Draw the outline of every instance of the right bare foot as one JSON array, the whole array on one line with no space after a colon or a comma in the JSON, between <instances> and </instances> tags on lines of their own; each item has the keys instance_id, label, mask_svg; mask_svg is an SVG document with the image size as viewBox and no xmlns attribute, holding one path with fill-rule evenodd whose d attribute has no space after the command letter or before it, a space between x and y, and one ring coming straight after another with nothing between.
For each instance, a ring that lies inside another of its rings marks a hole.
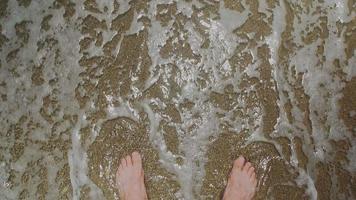
<instances>
[{"instance_id":1,"label":"right bare foot","mask_svg":"<svg viewBox=\"0 0 356 200\"><path fill-rule=\"evenodd\" d=\"M234 161L233 167L224 193L223 200L251 200L253 197L255 193L257 182L256 177L255 170L251 163L249 162L245 163L245 161L244 157L240 156L237 160Z\"/></svg>"},{"instance_id":2,"label":"right bare foot","mask_svg":"<svg viewBox=\"0 0 356 200\"><path fill-rule=\"evenodd\" d=\"M144 183L144 174L142 166L142 160L140 154L137 152L133 152L132 155L129 155L124 158L122 158L116 174L116 182L120 195L120 199L127 200L148 200L146 190Z\"/></svg>"}]
</instances>

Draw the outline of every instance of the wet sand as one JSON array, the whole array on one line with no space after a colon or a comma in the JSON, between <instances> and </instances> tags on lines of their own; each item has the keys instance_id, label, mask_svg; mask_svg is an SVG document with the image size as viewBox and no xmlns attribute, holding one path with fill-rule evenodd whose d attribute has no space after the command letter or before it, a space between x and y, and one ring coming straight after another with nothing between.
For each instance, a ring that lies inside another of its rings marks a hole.
<instances>
[{"instance_id":1,"label":"wet sand","mask_svg":"<svg viewBox=\"0 0 356 200\"><path fill-rule=\"evenodd\" d=\"M257 1L207 0L157 1L125 0L103 1L88 0L74 1L67 0L45 1L18 0L14 1L0 0L0 125L0 195L6 199L119 199L115 186L115 174L120 158L137 149L143 156L146 183L149 199L220 199L233 161L240 155L244 155L257 168L258 190L255 199L356 199L356 55L356 4L352 1L303 1L265 0Z\"/></svg>"}]
</instances>

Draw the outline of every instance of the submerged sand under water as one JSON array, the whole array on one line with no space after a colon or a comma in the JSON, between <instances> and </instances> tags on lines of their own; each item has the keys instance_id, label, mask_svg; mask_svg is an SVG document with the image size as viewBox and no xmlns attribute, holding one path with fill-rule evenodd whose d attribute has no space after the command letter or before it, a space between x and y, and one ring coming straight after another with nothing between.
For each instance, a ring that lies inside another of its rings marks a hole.
<instances>
[{"instance_id":1,"label":"submerged sand under water","mask_svg":"<svg viewBox=\"0 0 356 200\"><path fill-rule=\"evenodd\" d=\"M242 154L255 165L259 182L255 199L356 199L356 3L352 0L330 0L326 1L298 0L106 0L37 0L0 0L0 199L119 199L114 183L116 168L121 157L135 150L141 151L144 161L145 179L150 199L220 199L232 161Z\"/></svg>"}]
</instances>

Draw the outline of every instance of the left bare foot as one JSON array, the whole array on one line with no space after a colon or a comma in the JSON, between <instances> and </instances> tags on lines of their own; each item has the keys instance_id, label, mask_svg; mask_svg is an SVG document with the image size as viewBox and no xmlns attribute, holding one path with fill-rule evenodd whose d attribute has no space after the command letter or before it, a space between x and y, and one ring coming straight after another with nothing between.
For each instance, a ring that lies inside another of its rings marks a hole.
<instances>
[{"instance_id":1,"label":"left bare foot","mask_svg":"<svg viewBox=\"0 0 356 200\"><path fill-rule=\"evenodd\" d=\"M224 193L223 200L251 200L255 194L257 182L256 177L255 170L251 163L246 161L244 157L240 156L237 160L234 161L233 167L231 171L229 179Z\"/></svg>"},{"instance_id":2,"label":"left bare foot","mask_svg":"<svg viewBox=\"0 0 356 200\"><path fill-rule=\"evenodd\" d=\"M120 199L127 200L148 200L146 190L144 183L144 172L142 166L142 160L140 154L137 152L133 152L132 155L129 155L124 158L122 158L116 174L116 182L118 190L120 195Z\"/></svg>"}]
</instances>

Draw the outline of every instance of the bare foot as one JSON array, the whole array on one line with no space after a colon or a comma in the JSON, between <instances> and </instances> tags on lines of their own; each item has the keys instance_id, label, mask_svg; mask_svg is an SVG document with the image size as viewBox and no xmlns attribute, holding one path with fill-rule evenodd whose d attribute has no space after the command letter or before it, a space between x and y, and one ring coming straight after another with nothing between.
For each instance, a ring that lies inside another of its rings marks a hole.
<instances>
[{"instance_id":1,"label":"bare foot","mask_svg":"<svg viewBox=\"0 0 356 200\"><path fill-rule=\"evenodd\" d=\"M133 152L132 155L129 155L121 159L121 162L116 173L116 182L120 195L120 199L127 200L148 200L146 190L144 183L144 174L142 166L142 160L140 154L137 152Z\"/></svg>"},{"instance_id":2,"label":"bare foot","mask_svg":"<svg viewBox=\"0 0 356 200\"><path fill-rule=\"evenodd\" d=\"M224 193L223 200L251 200L253 197L255 193L257 183L255 171L250 162L245 163L245 161L244 157L240 156L237 160L234 161L233 167Z\"/></svg>"}]
</instances>

